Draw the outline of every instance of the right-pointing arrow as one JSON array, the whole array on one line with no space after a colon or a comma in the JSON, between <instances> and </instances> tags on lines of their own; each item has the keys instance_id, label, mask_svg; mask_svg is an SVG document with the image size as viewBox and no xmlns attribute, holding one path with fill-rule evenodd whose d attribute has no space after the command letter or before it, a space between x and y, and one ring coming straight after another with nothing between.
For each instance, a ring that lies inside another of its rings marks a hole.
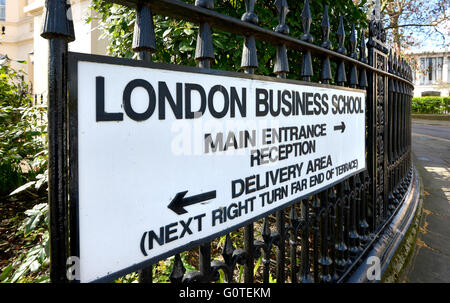
<instances>
[{"instance_id":1,"label":"right-pointing arrow","mask_svg":"<svg viewBox=\"0 0 450 303\"><path fill-rule=\"evenodd\" d=\"M334 130L341 130L341 133L343 133L346 127L345 128L345 124L342 120L341 125L334 126Z\"/></svg>"}]
</instances>

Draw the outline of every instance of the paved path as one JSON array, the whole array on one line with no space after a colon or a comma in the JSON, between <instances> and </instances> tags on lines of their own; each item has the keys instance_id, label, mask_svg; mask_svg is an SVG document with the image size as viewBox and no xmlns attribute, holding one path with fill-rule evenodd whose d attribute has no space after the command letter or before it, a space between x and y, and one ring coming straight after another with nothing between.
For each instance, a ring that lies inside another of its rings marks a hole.
<instances>
[{"instance_id":1,"label":"paved path","mask_svg":"<svg viewBox=\"0 0 450 303\"><path fill-rule=\"evenodd\" d=\"M404 282L450 282L450 122L433 124L433 121L413 121L412 148L414 161L423 182L424 190L423 213L411 262L405 274Z\"/></svg>"}]
</instances>

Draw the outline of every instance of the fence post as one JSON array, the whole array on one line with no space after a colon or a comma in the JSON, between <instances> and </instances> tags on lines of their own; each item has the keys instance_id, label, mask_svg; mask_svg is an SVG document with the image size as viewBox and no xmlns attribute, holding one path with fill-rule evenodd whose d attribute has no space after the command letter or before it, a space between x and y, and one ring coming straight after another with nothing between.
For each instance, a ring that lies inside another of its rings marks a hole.
<instances>
[{"instance_id":1,"label":"fence post","mask_svg":"<svg viewBox=\"0 0 450 303\"><path fill-rule=\"evenodd\" d=\"M254 255L254 244L253 246L254 238L254 230L253 223L251 223L244 227L244 245L247 256L246 264L244 266L244 283L253 283ZM254 36L245 36L244 39L243 51L242 55L241 66L244 70L244 72L249 74L253 74L258 65L257 55L256 44ZM241 17L242 21L248 22L254 24L258 24L258 17L254 12L255 0L245 0L246 13Z\"/></svg>"},{"instance_id":2,"label":"fence post","mask_svg":"<svg viewBox=\"0 0 450 303\"><path fill-rule=\"evenodd\" d=\"M387 93L388 85L386 76L370 71L368 80L370 84L368 89L369 133L368 166L370 177L372 181L370 188L370 208L372 208L372 216L371 221L372 231L376 231L380 224L385 219L387 211L387 185L386 181L387 173L387 157L385 157L385 151L387 142L386 129L386 117L388 98ZM382 71L387 71L387 55L388 51L385 44L386 38L385 32L381 20L379 19L380 13L378 4L373 14L375 17L370 21L369 28L369 39L368 44L369 64Z\"/></svg>"},{"instance_id":3,"label":"fence post","mask_svg":"<svg viewBox=\"0 0 450 303\"><path fill-rule=\"evenodd\" d=\"M48 173L48 192L50 239L50 278L52 282L67 282L66 271L66 262L69 250L68 237L68 195L67 176L68 172L67 137L67 93L68 43L75 40L73 25L70 10L70 2L63 0L47 0L45 4L44 19L41 36L49 41L48 86L48 143L49 149L48 160L49 164Z\"/></svg>"},{"instance_id":4,"label":"fence post","mask_svg":"<svg viewBox=\"0 0 450 303\"><path fill-rule=\"evenodd\" d=\"M276 213L276 228L280 236L279 243L277 247L277 267L276 274L278 283L284 283L285 279L285 215L284 210L281 210ZM274 67L274 72L278 78L286 78L286 76L289 71L289 67L287 53L287 49L285 44L277 45L276 59ZM287 35L289 34L289 28L286 24L286 17L289 10L287 0L279 0L274 3L278 13L278 24L275 30L276 32Z\"/></svg>"},{"instance_id":5,"label":"fence post","mask_svg":"<svg viewBox=\"0 0 450 303\"><path fill-rule=\"evenodd\" d=\"M202 22L199 27L196 48L195 57L197 64L199 68L210 68L211 64L214 60L214 50L213 45L211 28L210 24L206 22ZM199 246L199 266L200 272L202 276L203 282L210 282L209 280L212 278L211 273L211 242L207 242ZM214 7L214 0L196 0L194 5L201 7L212 10Z\"/></svg>"},{"instance_id":6,"label":"fence post","mask_svg":"<svg viewBox=\"0 0 450 303\"><path fill-rule=\"evenodd\" d=\"M156 51L156 44L153 23L153 19L152 12L150 8L151 7L139 5L136 10L136 17L134 30L133 37L133 41L132 48L134 52L138 53L138 59L147 62L152 62L152 53ZM139 283L153 283L153 266L152 264L147 267L139 271Z\"/></svg>"}]
</instances>

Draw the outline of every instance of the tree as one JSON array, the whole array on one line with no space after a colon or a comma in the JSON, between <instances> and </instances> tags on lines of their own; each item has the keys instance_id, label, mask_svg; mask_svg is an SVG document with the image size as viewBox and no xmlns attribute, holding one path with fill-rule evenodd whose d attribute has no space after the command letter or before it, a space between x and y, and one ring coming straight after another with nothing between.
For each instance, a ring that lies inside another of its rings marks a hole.
<instances>
[{"instance_id":1,"label":"tree","mask_svg":"<svg viewBox=\"0 0 450 303\"><path fill-rule=\"evenodd\" d=\"M447 15L447 11L450 6L450 0L382 0L381 5L381 11L385 28L388 33L388 37L396 52L400 52L402 47L409 46L420 46L429 39L439 39L441 42L441 46L447 46L450 41L448 41L449 29L450 23Z\"/></svg>"}]
</instances>

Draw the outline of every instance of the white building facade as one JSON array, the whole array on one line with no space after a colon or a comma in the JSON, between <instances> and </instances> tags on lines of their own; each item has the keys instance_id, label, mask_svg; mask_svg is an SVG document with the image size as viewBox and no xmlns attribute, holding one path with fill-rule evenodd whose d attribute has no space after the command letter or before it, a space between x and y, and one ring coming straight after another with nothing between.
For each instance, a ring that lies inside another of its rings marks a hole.
<instances>
[{"instance_id":1,"label":"white building facade","mask_svg":"<svg viewBox=\"0 0 450 303\"><path fill-rule=\"evenodd\" d=\"M11 64L13 68L23 70L27 75L26 80L32 84L33 94L46 96L48 81L47 77L48 61L48 41L40 36L42 25L42 17L45 0L0 0L0 56L6 56L12 60ZM97 29L98 23L94 17L92 23L86 23L86 19L93 13L90 9L90 0L71 0L72 8L72 14L75 32L76 40L69 44L69 51L105 55L106 53L107 41L100 38L101 32ZM16 62L26 60L26 64Z\"/></svg>"},{"instance_id":2,"label":"white building facade","mask_svg":"<svg viewBox=\"0 0 450 303\"><path fill-rule=\"evenodd\" d=\"M426 52L421 52L409 53L408 56L416 62L416 68L414 72L414 97L429 96L440 96L445 97L450 96L450 51L447 49L441 50Z\"/></svg>"}]
</instances>

